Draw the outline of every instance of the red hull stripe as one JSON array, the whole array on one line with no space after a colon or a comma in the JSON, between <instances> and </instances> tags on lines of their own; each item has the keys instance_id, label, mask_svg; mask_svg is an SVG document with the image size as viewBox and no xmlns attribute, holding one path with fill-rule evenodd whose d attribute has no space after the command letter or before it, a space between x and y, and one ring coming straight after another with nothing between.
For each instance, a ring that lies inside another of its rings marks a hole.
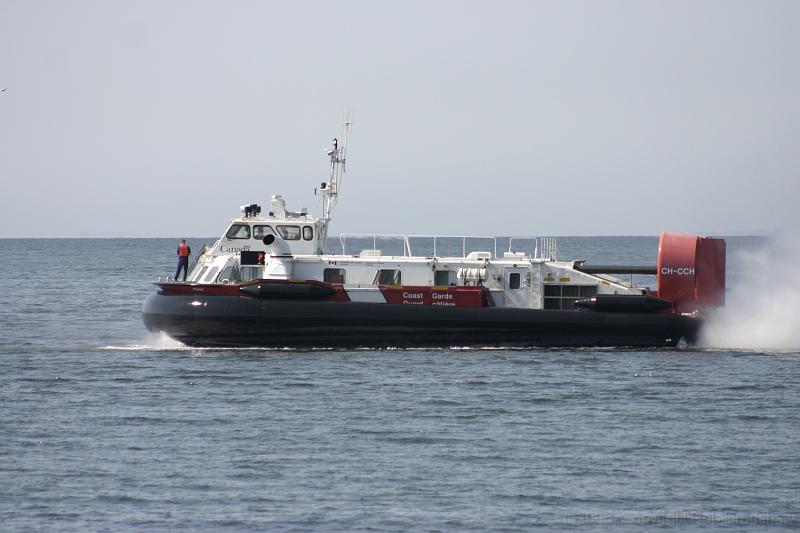
<instances>
[{"instance_id":1,"label":"red hull stripe","mask_svg":"<svg viewBox=\"0 0 800 533\"><path fill-rule=\"evenodd\" d=\"M419 286L381 286L380 289L388 304L460 307L487 307L492 306L491 297L487 289L480 287L441 287Z\"/></svg>"},{"instance_id":2,"label":"red hull stripe","mask_svg":"<svg viewBox=\"0 0 800 533\"><path fill-rule=\"evenodd\" d=\"M192 284L170 283L156 283L160 288L162 293L169 295L189 295L193 294L214 295L236 296L240 295L239 284Z\"/></svg>"},{"instance_id":3,"label":"red hull stripe","mask_svg":"<svg viewBox=\"0 0 800 533\"><path fill-rule=\"evenodd\" d=\"M326 301L331 301L346 302L350 301L348 296L342 285L330 284L314 280L254 280L243 284L196 284L174 283L157 283L163 294L170 295L190 295L194 294L214 296L214 295L225 296L239 296L245 298L250 298L250 295L241 291L240 287L251 285L278 285L290 283L300 285L312 285L334 289L334 293L320 299Z\"/></svg>"},{"instance_id":4,"label":"red hull stripe","mask_svg":"<svg viewBox=\"0 0 800 533\"><path fill-rule=\"evenodd\" d=\"M482 287L383 286L378 288L387 304L459 307L493 307L493 302L489 291ZM327 301L350 302L347 292L341 284L330 284L315 280L255 280L242 284L195 284L173 283L158 283L162 293L169 295L202 295L239 296L247 299L252 296L241 291L239 287L255 285L284 285L288 283L294 285L311 285L332 289L336 292L319 299Z\"/></svg>"}]
</instances>

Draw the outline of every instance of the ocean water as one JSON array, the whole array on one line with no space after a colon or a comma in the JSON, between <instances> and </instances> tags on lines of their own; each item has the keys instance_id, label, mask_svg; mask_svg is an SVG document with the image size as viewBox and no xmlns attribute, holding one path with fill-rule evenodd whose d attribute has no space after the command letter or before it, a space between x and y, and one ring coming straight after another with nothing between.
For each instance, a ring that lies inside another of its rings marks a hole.
<instances>
[{"instance_id":1,"label":"ocean water","mask_svg":"<svg viewBox=\"0 0 800 533\"><path fill-rule=\"evenodd\" d=\"M0 240L0 474L0 528L4 531L420 531L641 530L645 528L739 531L800 528L800 364L796 288L775 278L766 288L757 258L784 249L772 263L796 272L792 246L774 248L762 238L731 238L728 242L730 307L703 347L668 350L585 349L498 350L192 350L144 331L140 308L155 276L174 274L176 239ZM654 264L657 247L656 237L561 238L560 255L607 263ZM768 298L770 306L755 307L754 291ZM199 251L202 240L189 241Z\"/></svg>"}]
</instances>

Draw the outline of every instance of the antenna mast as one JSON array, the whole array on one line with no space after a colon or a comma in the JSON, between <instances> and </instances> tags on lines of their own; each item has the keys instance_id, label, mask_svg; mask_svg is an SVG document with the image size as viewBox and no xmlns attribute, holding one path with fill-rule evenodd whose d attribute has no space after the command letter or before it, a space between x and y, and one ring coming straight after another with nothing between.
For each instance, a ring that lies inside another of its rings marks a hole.
<instances>
[{"instance_id":1,"label":"antenna mast","mask_svg":"<svg viewBox=\"0 0 800 533\"><path fill-rule=\"evenodd\" d=\"M342 178L346 170L346 154L350 131L352 123L348 114L343 123L341 139L335 137L332 141L332 147L326 152L330 159L330 174L328 182L323 182L320 187L320 191L322 198L322 210L320 244L324 250L327 237L327 231L332 215L333 210L337 202L339 189Z\"/></svg>"}]
</instances>

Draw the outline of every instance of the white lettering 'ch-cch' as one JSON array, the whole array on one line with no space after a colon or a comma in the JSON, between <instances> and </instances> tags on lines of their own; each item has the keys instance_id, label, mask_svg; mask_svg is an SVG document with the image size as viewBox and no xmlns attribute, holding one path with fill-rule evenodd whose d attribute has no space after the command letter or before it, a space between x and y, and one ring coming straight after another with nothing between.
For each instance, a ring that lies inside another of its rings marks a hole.
<instances>
[{"instance_id":1,"label":"white lettering 'ch-cch'","mask_svg":"<svg viewBox=\"0 0 800 533\"><path fill-rule=\"evenodd\" d=\"M675 267L677 268L669 267L661 267L661 275L666 275L691 276L695 274L695 268L689 267Z\"/></svg>"}]
</instances>

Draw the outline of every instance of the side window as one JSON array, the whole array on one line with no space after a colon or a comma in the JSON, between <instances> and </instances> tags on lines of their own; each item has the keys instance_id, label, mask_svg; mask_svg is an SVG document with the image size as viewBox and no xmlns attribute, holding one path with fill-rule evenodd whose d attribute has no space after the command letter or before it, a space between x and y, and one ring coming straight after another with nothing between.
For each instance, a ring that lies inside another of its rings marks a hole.
<instances>
[{"instance_id":1,"label":"side window","mask_svg":"<svg viewBox=\"0 0 800 533\"><path fill-rule=\"evenodd\" d=\"M434 274L434 286L450 286L456 284L456 274L454 271L446 270L437 270Z\"/></svg>"},{"instance_id":2,"label":"side window","mask_svg":"<svg viewBox=\"0 0 800 533\"><path fill-rule=\"evenodd\" d=\"M401 271L396 269L379 269L376 273L375 277L373 281L373 285L401 285L402 281L401 275Z\"/></svg>"},{"instance_id":3,"label":"side window","mask_svg":"<svg viewBox=\"0 0 800 533\"><path fill-rule=\"evenodd\" d=\"M280 236L285 240L300 240L301 231L300 230L300 226L294 225L277 225L276 228Z\"/></svg>"},{"instance_id":4,"label":"side window","mask_svg":"<svg viewBox=\"0 0 800 533\"><path fill-rule=\"evenodd\" d=\"M309 241L313 239L313 227L311 226L304 226L303 229L303 239Z\"/></svg>"},{"instance_id":5,"label":"side window","mask_svg":"<svg viewBox=\"0 0 800 533\"><path fill-rule=\"evenodd\" d=\"M266 235L275 234L273 229L268 225L254 225L252 234L254 239L262 240Z\"/></svg>"},{"instance_id":6,"label":"side window","mask_svg":"<svg viewBox=\"0 0 800 533\"><path fill-rule=\"evenodd\" d=\"M222 270L217 279L218 282L222 283L226 282L230 283L234 283L239 281L239 273L238 269L236 265L229 265Z\"/></svg>"},{"instance_id":7,"label":"side window","mask_svg":"<svg viewBox=\"0 0 800 533\"><path fill-rule=\"evenodd\" d=\"M580 294L580 287L576 285L564 285L560 288L562 288L562 292L561 296L564 298L568 297L571 298L578 298Z\"/></svg>"},{"instance_id":8,"label":"side window","mask_svg":"<svg viewBox=\"0 0 800 533\"><path fill-rule=\"evenodd\" d=\"M226 234L226 238L231 239L250 239L250 226L246 224L233 224L229 229Z\"/></svg>"},{"instance_id":9,"label":"side window","mask_svg":"<svg viewBox=\"0 0 800 533\"><path fill-rule=\"evenodd\" d=\"M335 284L345 284L345 270L340 268L325 268L324 271L323 280L328 283Z\"/></svg>"},{"instance_id":10,"label":"side window","mask_svg":"<svg viewBox=\"0 0 800 533\"><path fill-rule=\"evenodd\" d=\"M217 267L212 267L204 277L203 276L202 282L207 283L211 282L212 281L219 270L219 268Z\"/></svg>"},{"instance_id":11,"label":"side window","mask_svg":"<svg viewBox=\"0 0 800 533\"><path fill-rule=\"evenodd\" d=\"M518 272L514 272L509 274L509 289L520 289L521 285L521 274Z\"/></svg>"},{"instance_id":12,"label":"side window","mask_svg":"<svg viewBox=\"0 0 800 533\"><path fill-rule=\"evenodd\" d=\"M208 269L208 266L203 266L200 271L194 279L197 281L199 281L201 280Z\"/></svg>"},{"instance_id":13,"label":"side window","mask_svg":"<svg viewBox=\"0 0 800 533\"><path fill-rule=\"evenodd\" d=\"M262 267L254 266L242 266L240 276L241 274L241 281L245 282L251 280L260 278L262 269Z\"/></svg>"},{"instance_id":14,"label":"side window","mask_svg":"<svg viewBox=\"0 0 800 533\"><path fill-rule=\"evenodd\" d=\"M580 294L580 297L585 298L593 297L597 295L597 285L590 285L588 286L580 286L579 290Z\"/></svg>"},{"instance_id":15,"label":"side window","mask_svg":"<svg viewBox=\"0 0 800 533\"><path fill-rule=\"evenodd\" d=\"M265 253L258 251L244 251L244 250L240 252L240 264L244 266L245 265L261 265L265 264Z\"/></svg>"},{"instance_id":16,"label":"side window","mask_svg":"<svg viewBox=\"0 0 800 533\"><path fill-rule=\"evenodd\" d=\"M596 296L597 292L597 285L571 285L545 284L544 289L544 309L561 309L570 310L575 309L575 303L578 299Z\"/></svg>"}]
</instances>

